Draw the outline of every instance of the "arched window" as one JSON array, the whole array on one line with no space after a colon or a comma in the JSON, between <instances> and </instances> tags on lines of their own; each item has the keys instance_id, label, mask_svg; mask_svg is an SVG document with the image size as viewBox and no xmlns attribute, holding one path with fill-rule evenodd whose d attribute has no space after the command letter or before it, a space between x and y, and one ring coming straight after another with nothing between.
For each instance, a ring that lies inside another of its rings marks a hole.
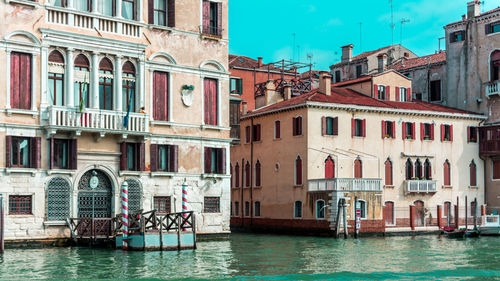
<instances>
[{"instance_id":1,"label":"arched window","mask_svg":"<svg viewBox=\"0 0 500 281\"><path fill-rule=\"evenodd\" d=\"M393 178L392 163L389 158L385 161L385 185L388 186L392 186L393 184Z\"/></svg>"},{"instance_id":2,"label":"arched window","mask_svg":"<svg viewBox=\"0 0 500 281\"><path fill-rule=\"evenodd\" d=\"M75 99L74 97L75 102L79 107L86 108L90 107L89 87L90 75L89 71L90 67L89 61L85 55L79 54L74 61L74 91Z\"/></svg>"},{"instance_id":3,"label":"arched window","mask_svg":"<svg viewBox=\"0 0 500 281\"><path fill-rule=\"evenodd\" d=\"M335 164L331 156L328 156L326 160L325 161L325 178L335 178Z\"/></svg>"},{"instance_id":4,"label":"arched window","mask_svg":"<svg viewBox=\"0 0 500 281\"><path fill-rule=\"evenodd\" d=\"M424 178L427 180L432 180L432 167L429 159L426 159L424 163Z\"/></svg>"},{"instance_id":5,"label":"arched window","mask_svg":"<svg viewBox=\"0 0 500 281\"><path fill-rule=\"evenodd\" d=\"M235 187L240 187L240 179L239 177L240 173L239 171L240 167L238 163L236 163L235 168Z\"/></svg>"},{"instance_id":6,"label":"arched window","mask_svg":"<svg viewBox=\"0 0 500 281\"><path fill-rule=\"evenodd\" d=\"M294 206L294 218L301 218L302 216L302 202L300 201L295 201Z\"/></svg>"},{"instance_id":7,"label":"arched window","mask_svg":"<svg viewBox=\"0 0 500 281\"><path fill-rule=\"evenodd\" d=\"M130 214L136 213L143 208L142 207L142 191L140 182L136 179L132 178L130 178L125 181L128 183L128 209Z\"/></svg>"},{"instance_id":8,"label":"arched window","mask_svg":"<svg viewBox=\"0 0 500 281\"><path fill-rule=\"evenodd\" d=\"M413 164L411 160L411 159L408 158L405 165L406 176L406 180L412 180L413 176Z\"/></svg>"},{"instance_id":9,"label":"arched window","mask_svg":"<svg viewBox=\"0 0 500 281\"><path fill-rule=\"evenodd\" d=\"M245 211L244 216L249 216L250 214L250 203L247 201L245 201Z\"/></svg>"},{"instance_id":10,"label":"arched window","mask_svg":"<svg viewBox=\"0 0 500 281\"><path fill-rule=\"evenodd\" d=\"M245 185L246 187L250 187L250 165L248 161L247 161L245 165Z\"/></svg>"},{"instance_id":11,"label":"arched window","mask_svg":"<svg viewBox=\"0 0 500 281\"><path fill-rule=\"evenodd\" d=\"M258 159L255 165L255 185L256 187L260 187L261 185L261 164L259 160Z\"/></svg>"},{"instance_id":12,"label":"arched window","mask_svg":"<svg viewBox=\"0 0 500 281\"><path fill-rule=\"evenodd\" d=\"M362 162L359 158L354 161L354 178L362 178Z\"/></svg>"},{"instance_id":13,"label":"arched window","mask_svg":"<svg viewBox=\"0 0 500 281\"><path fill-rule=\"evenodd\" d=\"M444 177L443 184L445 186L451 186L451 175L450 164L448 160L445 160L444 164L443 165L443 173Z\"/></svg>"},{"instance_id":14,"label":"arched window","mask_svg":"<svg viewBox=\"0 0 500 281\"><path fill-rule=\"evenodd\" d=\"M472 160L469 166L470 172L470 186L472 187L476 187L477 185L477 178L476 165L474 161L475 160Z\"/></svg>"},{"instance_id":15,"label":"arched window","mask_svg":"<svg viewBox=\"0 0 500 281\"><path fill-rule=\"evenodd\" d=\"M49 55L48 62L49 60L48 69L48 92L49 104L59 106L63 106L65 101L64 98L64 73L65 69L64 62L64 58L60 52L54 49Z\"/></svg>"},{"instance_id":16,"label":"arched window","mask_svg":"<svg viewBox=\"0 0 500 281\"><path fill-rule=\"evenodd\" d=\"M47 220L52 221L63 221L70 216L70 199L71 193L70 186L69 182L62 178L52 178L49 182L47 188Z\"/></svg>"},{"instance_id":17,"label":"arched window","mask_svg":"<svg viewBox=\"0 0 500 281\"><path fill-rule=\"evenodd\" d=\"M135 68L133 64L128 60L122 67L122 91L123 111L128 112L128 111L133 112L137 112L136 104L135 99L136 101L135 86Z\"/></svg>"},{"instance_id":18,"label":"arched window","mask_svg":"<svg viewBox=\"0 0 500 281\"><path fill-rule=\"evenodd\" d=\"M495 81L500 79L500 51L498 50L497 50L492 53L490 61L491 61L490 70L491 68L491 81Z\"/></svg>"},{"instance_id":19,"label":"arched window","mask_svg":"<svg viewBox=\"0 0 500 281\"><path fill-rule=\"evenodd\" d=\"M295 177L294 175L295 181L295 185L302 185L302 160L299 155L296 159L295 162Z\"/></svg>"},{"instance_id":20,"label":"arched window","mask_svg":"<svg viewBox=\"0 0 500 281\"><path fill-rule=\"evenodd\" d=\"M324 219L325 217L325 201L320 199L316 201L316 219Z\"/></svg>"},{"instance_id":21,"label":"arched window","mask_svg":"<svg viewBox=\"0 0 500 281\"><path fill-rule=\"evenodd\" d=\"M420 160L421 159L417 159L415 163L415 176L418 180L419 179L423 178L422 169L422 164Z\"/></svg>"},{"instance_id":22,"label":"arched window","mask_svg":"<svg viewBox=\"0 0 500 281\"><path fill-rule=\"evenodd\" d=\"M99 109L112 110L113 108L113 66L111 62L108 58L103 58L99 65Z\"/></svg>"}]
</instances>

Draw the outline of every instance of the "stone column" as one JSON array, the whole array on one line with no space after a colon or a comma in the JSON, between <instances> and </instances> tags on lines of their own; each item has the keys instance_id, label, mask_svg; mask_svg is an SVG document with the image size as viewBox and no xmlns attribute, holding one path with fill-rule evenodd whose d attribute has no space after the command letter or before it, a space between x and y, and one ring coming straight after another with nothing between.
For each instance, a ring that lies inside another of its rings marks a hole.
<instances>
[{"instance_id":1,"label":"stone column","mask_svg":"<svg viewBox=\"0 0 500 281\"><path fill-rule=\"evenodd\" d=\"M12 51L8 50L6 52L6 68L5 66L6 72L6 108L9 109L11 108L11 100L10 102L11 97L10 80L10 67L11 61L10 63L11 52Z\"/></svg>"},{"instance_id":2,"label":"stone column","mask_svg":"<svg viewBox=\"0 0 500 281\"><path fill-rule=\"evenodd\" d=\"M123 106L122 93L122 66L121 59L122 57L117 55L115 58L114 83L114 97L113 106L114 110L118 111L122 111Z\"/></svg>"},{"instance_id":3,"label":"stone column","mask_svg":"<svg viewBox=\"0 0 500 281\"><path fill-rule=\"evenodd\" d=\"M141 107L145 107L145 96L146 94L144 90L145 78L145 63L143 59L144 58L140 58L138 62L138 69L136 75L136 105L137 109Z\"/></svg>"},{"instance_id":4,"label":"stone column","mask_svg":"<svg viewBox=\"0 0 500 281\"><path fill-rule=\"evenodd\" d=\"M116 2L116 14L115 16L119 18L122 18L122 0L115 0Z\"/></svg>"},{"instance_id":5,"label":"stone column","mask_svg":"<svg viewBox=\"0 0 500 281\"><path fill-rule=\"evenodd\" d=\"M42 47L41 54L41 63L40 67L41 71L41 105L47 105L48 77L48 48L46 47Z\"/></svg>"},{"instance_id":6,"label":"stone column","mask_svg":"<svg viewBox=\"0 0 500 281\"><path fill-rule=\"evenodd\" d=\"M91 89L89 98L91 97L90 102L91 100L90 107L91 107L95 109L99 109L99 66L98 55L97 51L92 53L91 62L91 73L90 86L89 88Z\"/></svg>"},{"instance_id":7,"label":"stone column","mask_svg":"<svg viewBox=\"0 0 500 281\"><path fill-rule=\"evenodd\" d=\"M73 107L75 106L74 95L74 69L73 50L72 48L68 48L66 52L66 57L65 78L65 106L69 107Z\"/></svg>"}]
</instances>

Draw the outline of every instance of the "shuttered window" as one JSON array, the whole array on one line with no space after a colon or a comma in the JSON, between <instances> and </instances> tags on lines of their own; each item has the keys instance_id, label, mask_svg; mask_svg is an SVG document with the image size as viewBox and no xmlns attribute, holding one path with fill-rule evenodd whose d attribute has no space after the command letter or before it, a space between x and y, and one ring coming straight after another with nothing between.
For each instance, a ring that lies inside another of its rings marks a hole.
<instances>
[{"instance_id":1,"label":"shuttered window","mask_svg":"<svg viewBox=\"0 0 500 281\"><path fill-rule=\"evenodd\" d=\"M234 95L242 95L243 93L243 89L242 84L243 80L239 78L231 78L230 81L230 93Z\"/></svg>"},{"instance_id":2,"label":"shuttered window","mask_svg":"<svg viewBox=\"0 0 500 281\"><path fill-rule=\"evenodd\" d=\"M261 185L261 175L262 171L261 168L261 164L259 160L258 159L255 165L255 185L256 187L260 187Z\"/></svg>"},{"instance_id":3,"label":"shuttered window","mask_svg":"<svg viewBox=\"0 0 500 281\"><path fill-rule=\"evenodd\" d=\"M382 138L390 138L394 139L395 137L395 122L393 121L382 121Z\"/></svg>"},{"instance_id":4,"label":"shuttered window","mask_svg":"<svg viewBox=\"0 0 500 281\"><path fill-rule=\"evenodd\" d=\"M158 25L163 26L175 27L175 0L148 0L149 11L148 14L148 20L150 24Z\"/></svg>"},{"instance_id":5,"label":"shuttered window","mask_svg":"<svg viewBox=\"0 0 500 281\"><path fill-rule=\"evenodd\" d=\"M427 180L432 180L432 166L429 159L426 159L424 163L424 178Z\"/></svg>"},{"instance_id":6,"label":"shuttered window","mask_svg":"<svg viewBox=\"0 0 500 281\"><path fill-rule=\"evenodd\" d=\"M393 184L393 170L392 163L388 158L385 162L385 185L388 186L392 186Z\"/></svg>"},{"instance_id":7,"label":"shuttered window","mask_svg":"<svg viewBox=\"0 0 500 281\"><path fill-rule=\"evenodd\" d=\"M121 157L120 158L120 170L139 171L145 171L145 143L128 143L124 142L120 144Z\"/></svg>"},{"instance_id":8,"label":"shuttered window","mask_svg":"<svg viewBox=\"0 0 500 281\"><path fill-rule=\"evenodd\" d=\"M178 172L178 145L165 145L151 144L150 149L150 170L153 172L159 171L168 172Z\"/></svg>"},{"instance_id":9,"label":"shuttered window","mask_svg":"<svg viewBox=\"0 0 500 281\"><path fill-rule=\"evenodd\" d=\"M402 134L403 140L415 140L415 123L413 122L402 122L402 130L403 130Z\"/></svg>"},{"instance_id":10,"label":"shuttered window","mask_svg":"<svg viewBox=\"0 0 500 281\"><path fill-rule=\"evenodd\" d=\"M420 132L421 140L434 140L434 124L428 123L420 123Z\"/></svg>"},{"instance_id":11,"label":"shuttered window","mask_svg":"<svg viewBox=\"0 0 500 281\"><path fill-rule=\"evenodd\" d=\"M281 131L280 129L281 125L279 120L276 120L274 126L274 138L276 139L280 139L281 137Z\"/></svg>"},{"instance_id":12,"label":"shuttered window","mask_svg":"<svg viewBox=\"0 0 500 281\"><path fill-rule=\"evenodd\" d=\"M205 34L220 36L222 36L222 3L218 2L213 2L204 0L202 4L202 32Z\"/></svg>"},{"instance_id":13,"label":"shuttered window","mask_svg":"<svg viewBox=\"0 0 500 281\"><path fill-rule=\"evenodd\" d=\"M362 172L362 161L360 159L356 159L354 162L354 178L361 178L363 177Z\"/></svg>"},{"instance_id":14,"label":"shuttered window","mask_svg":"<svg viewBox=\"0 0 500 281\"><path fill-rule=\"evenodd\" d=\"M204 172L207 174L225 174L226 168L226 148L217 148L205 147L204 152Z\"/></svg>"},{"instance_id":15,"label":"shuttered window","mask_svg":"<svg viewBox=\"0 0 500 281\"><path fill-rule=\"evenodd\" d=\"M12 51L10 59L10 96L11 108L28 110L31 109L31 91L32 93L31 84L31 74L32 60L31 62L32 55L23 53L13 52Z\"/></svg>"},{"instance_id":16,"label":"shuttered window","mask_svg":"<svg viewBox=\"0 0 500 281\"><path fill-rule=\"evenodd\" d=\"M412 180L413 178L413 164L411 160L409 159L408 158L405 164L405 176L406 180Z\"/></svg>"},{"instance_id":17,"label":"shuttered window","mask_svg":"<svg viewBox=\"0 0 500 281\"><path fill-rule=\"evenodd\" d=\"M60 139L50 138L50 158L49 169L77 169L77 139Z\"/></svg>"},{"instance_id":18,"label":"shuttered window","mask_svg":"<svg viewBox=\"0 0 500 281\"><path fill-rule=\"evenodd\" d=\"M295 171L294 175L295 177L295 185L298 186L303 184L302 179L302 159L298 156L295 161Z\"/></svg>"},{"instance_id":19,"label":"shuttered window","mask_svg":"<svg viewBox=\"0 0 500 281\"><path fill-rule=\"evenodd\" d=\"M355 137L365 137L366 135L366 120L364 119L354 119L353 117L351 127L352 125L352 136Z\"/></svg>"},{"instance_id":20,"label":"shuttered window","mask_svg":"<svg viewBox=\"0 0 500 281\"><path fill-rule=\"evenodd\" d=\"M32 168L40 168L41 162L41 137L34 137L28 138L22 137L6 136L6 166L9 167Z\"/></svg>"},{"instance_id":21,"label":"shuttered window","mask_svg":"<svg viewBox=\"0 0 500 281\"><path fill-rule=\"evenodd\" d=\"M250 165L248 161L247 161L245 165L245 173L244 171L245 177L245 187L250 187L251 185L251 174Z\"/></svg>"},{"instance_id":22,"label":"shuttered window","mask_svg":"<svg viewBox=\"0 0 500 281\"><path fill-rule=\"evenodd\" d=\"M338 117L322 117L322 135L338 135Z\"/></svg>"},{"instance_id":23,"label":"shuttered window","mask_svg":"<svg viewBox=\"0 0 500 281\"><path fill-rule=\"evenodd\" d=\"M459 30L461 31L457 31L450 33L450 37L449 39L450 43L461 42L465 40L465 30Z\"/></svg>"},{"instance_id":24,"label":"shuttered window","mask_svg":"<svg viewBox=\"0 0 500 281\"><path fill-rule=\"evenodd\" d=\"M492 160L492 169L493 179L496 180L500 180L500 160Z\"/></svg>"},{"instance_id":25,"label":"shuttered window","mask_svg":"<svg viewBox=\"0 0 500 281\"><path fill-rule=\"evenodd\" d=\"M261 141L261 124L255 124L257 125L253 125L253 141Z\"/></svg>"},{"instance_id":26,"label":"shuttered window","mask_svg":"<svg viewBox=\"0 0 500 281\"><path fill-rule=\"evenodd\" d=\"M245 201L245 206L244 210L245 210L244 216L248 217L250 214L250 203L247 201Z\"/></svg>"},{"instance_id":27,"label":"shuttered window","mask_svg":"<svg viewBox=\"0 0 500 281\"><path fill-rule=\"evenodd\" d=\"M335 164L331 156L328 156L326 160L325 161L325 178L329 179L330 178L335 178Z\"/></svg>"},{"instance_id":28,"label":"shuttered window","mask_svg":"<svg viewBox=\"0 0 500 281\"><path fill-rule=\"evenodd\" d=\"M302 118L303 117L299 116L292 119L292 132L293 136L297 136L302 135Z\"/></svg>"},{"instance_id":29,"label":"shuttered window","mask_svg":"<svg viewBox=\"0 0 500 281\"><path fill-rule=\"evenodd\" d=\"M218 99L217 95L218 89L218 80L214 79L210 79L206 78L204 81L204 123L207 125L218 125Z\"/></svg>"},{"instance_id":30,"label":"shuttered window","mask_svg":"<svg viewBox=\"0 0 500 281\"><path fill-rule=\"evenodd\" d=\"M154 101L153 114L154 120L163 121L169 121L168 107L169 97L169 84L168 86L169 74L164 72L155 71L153 75L153 97Z\"/></svg>"},{"instance_id":31,"label":"shuttered window","mask_svg":"<svg viewBox=\"0 0 500 281\"><path fill-rule=\"evenodd\" d=\"M443 170L444 178L443 185L446 186L451 186L451 171L450 164L448 160L446 160L443 165Z\"/></svg>"},{"instance_id":32,"label":"shuttered window","mask_svg":"<svg viewBox=\"0 0 500 281\"><path fill-rule=\"evenodd\" d=\"M445 124L441 125L441 141L444 142L452 142L453 140L453 125L448 125Z\"/></svg>"},{"instance_id":33,"label":"shuttered window","mask_svg":"<svg viewBox=\"0 0 500 281\"><path fill-rule=\"evenodd\" d=\"M256 217L260 217L261 215L261 206L260 201L256 201L255 203L254 201L254 216Z\"/></svg>"},{"instance_id":34,"label":"shuttered window","mask_svg":"<svg viewBox=\"0 0 500 281\"><path fill-rule=\"evenodd\" d=\"M467 141L470 143L477 143L478 135L478 131L477 127L473 126L469 126L468 128L467 126Z\"/></svg>"},{"instance_id":35,"label":"shuttered window","mask_svg":"<svg viewBox=\"0 0 500 281\"><path fill-rule=\"evenodd\" d=\"M472 187L476 187L477 185L477 176L476 165L473 159L469 166L470 172L470 186Z\"/></svg>"},{"instance_id":36,"label":"shuttered window","mask_svg":"<svg viewBox=\"0 0 500 281\"><path fill-rule=\"evenodd\" d=\"M236 188L240 187L240 168L239 163L236 163L234 173L234 182L235 182L234 184Z\"/></svg>"}]
</instances>

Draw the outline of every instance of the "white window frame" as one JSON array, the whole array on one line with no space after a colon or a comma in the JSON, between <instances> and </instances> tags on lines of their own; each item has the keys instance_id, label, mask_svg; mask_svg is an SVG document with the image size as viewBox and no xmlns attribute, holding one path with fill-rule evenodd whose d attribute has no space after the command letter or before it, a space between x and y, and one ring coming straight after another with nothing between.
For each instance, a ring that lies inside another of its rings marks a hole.
<instances>
[{"instance_id":1,"label":"white window frame","mask_svg":"<svg viewBox=\"0 0 500 281\"><path fill-rule=\"evenodd\" d=\"M403 87L399 87L399 101L401 102L405 102L409 101L407 99L407 88Z\"/></svg>"},{"instance_id":2,"label":"white window frame","mask_svg":"<svg viewBox=\"0 0 500 281\"><path fill-rule=\"evenodd\" d=\"M366 200L361 199L357 199L358 202L363 202L364 204L364 208L361 209L365 209L360 213L363 214L363 212L365 216L360 216L360 219L363 220L367 220L367 208L368 210L367 205L368 204ZM356 208L355 209L356 211Z\"/></svg>"},{"instance_id":3,"label":"white window frame","mask_svg":"<svg viewBox=\"0 0 500 281\"><path fill-rule=\"evenodd\" d=\"M325 210L327 207L325 200L321 199L317 199L315 203L315 218L318 220L325 220L326 218L326 210ZM323 206L322 208L324 216L321 219L318 215L318 204L320 201L323 202Z\"/></svg>"},{"instance_id":4,"label":"white window frame","mask_svg":"<svg viewBox=\"0 0 500 281\"><path fill-rule=\"evenodd\" d=\"M302 219L303 217L303 202L300 200L296 200L295 202L294 200L293 217L295 219ZM300 215L301 215L300 217L296 216L296 211L297 213L296 207L296 203L299 202L300 202L301 206Z\"/></svg>"}]
</instances>

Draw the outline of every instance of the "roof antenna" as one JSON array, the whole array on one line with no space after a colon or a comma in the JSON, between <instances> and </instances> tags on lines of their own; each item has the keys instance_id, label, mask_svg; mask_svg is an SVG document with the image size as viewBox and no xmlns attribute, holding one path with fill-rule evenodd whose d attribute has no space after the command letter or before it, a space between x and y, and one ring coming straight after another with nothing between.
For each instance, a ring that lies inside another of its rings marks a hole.
<instances>
[{"instance_id":1,"label":"roof antenna","mask_svg":"<svg viewBox=\"0 0 500 281\"><path fill-rule=\"evenodd\" d=\"M359 23L360 27L360 53L364 52L362 50L362 22Z\"/></svg>"},{"instance_id":2,"label":"roof antenna","mask_svg":"<svg viewBox=\"0 0 500 281\"><path fill-rule=\"evenodd\" d=\"M293 40L292 51L292 59L290 60L295 61L295 49L296 37L296 33L292 33Z\"/></svg>"},{"instance_id":3,"label":"roof antenna","mask_svg":"<svg viewBox=\"0 0 500 281\"><path fill-rule=\"evenodd\" d=\"M391 45L394 45L394 32L395 26L394 22L393 5L393 0L389 0L390 5L391 9L391 33L392 37L391 41Z\"/></svg>"}]
</instances>

